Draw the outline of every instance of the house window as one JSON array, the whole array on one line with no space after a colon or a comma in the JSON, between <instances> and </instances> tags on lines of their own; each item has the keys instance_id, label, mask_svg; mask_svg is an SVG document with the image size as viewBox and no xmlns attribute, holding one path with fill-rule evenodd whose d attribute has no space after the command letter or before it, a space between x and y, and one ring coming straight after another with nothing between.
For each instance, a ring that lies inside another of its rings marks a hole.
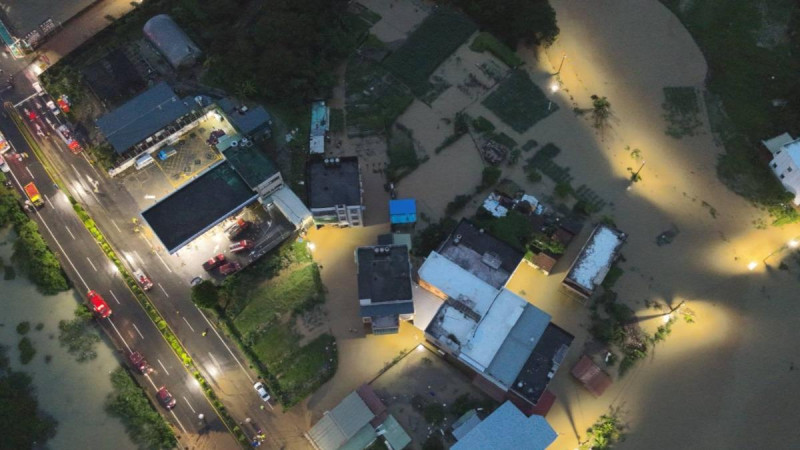
<instances>
[{"instance_id":1,"label":"house window","mask_svg":"<svg viewBox=\"0 0 800 450\"><path fill-rule=\"evenodd\" d=\"M780 179L784 179L785 178L783 174L781 174L780 177Z\"/></svg>"},{"instance_id":2,"label":"house window","mask_svg":"<svg viewBox=\"0 0 800 450\"><path fill-rule=\"evenodd\" d=\"M773 163L772 166L773 168L777 168L777 163Z\"/></svg>"}]
</instances>

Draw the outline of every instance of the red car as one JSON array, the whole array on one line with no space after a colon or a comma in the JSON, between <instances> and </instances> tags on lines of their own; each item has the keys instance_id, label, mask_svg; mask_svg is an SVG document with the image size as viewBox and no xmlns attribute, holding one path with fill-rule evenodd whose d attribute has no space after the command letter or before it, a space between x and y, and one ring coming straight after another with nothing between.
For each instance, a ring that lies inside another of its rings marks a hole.
<instances>
[{"instance_id":1,"label":"red car","mask_svg":"<svg viewBox=\"0 0 800 450\"><path fill-rule=\"evenodd\" d=\"M112 312L105 300L94 290L90 290L87 294L87 296L93 311L97 316L104 319L110 316Z\"/></svg>"},{"instance_id":2,"label":"red car","mask_svg":"<svg viewBox=\"0 0 800 450\"><path fill-rule=\"evenodd\" d=\"M241 265L239 263L235 262L231 262L229 263L224 265L220 267L220 273L223 275L229 275L234 273L241 269Z\"/></svg>"},{"instance_id":3,"label":"red car","mask_svg":"<svg viewBox=\"0 0 800 450\"><path fill-rule=\"evenodd\" d=\"M141 353L137 352L132 352L129 356L129 360L134 368L142 374L147 374L152 372L153 370L146 361Z\"/></svg>"},{"instance_id":4,"label":"red car","mask_svg":"<svg viewBox=\"0 0 800 450\"><path fill-rule=\"evenodd\" d=\"M169 410L175 407L177 401L168 391L163 385L157 392L157 397L162 406Z\"/></svg>"},{"instance_id":5,"label":"red car","mask_svg":"<svg viewBox=\"0 0 800 450\"><path fill-rule=\"evenodd\" d=\"M247 240L243 240L238 242L231 245L230 245L229 249L230 251L235 253L244 251L249 249L253 247L253 245L252 241Z\"/></svg>"},{"instance_id":6,"label":"red car","mask_svg":"<svg viewBox=\"0 0 800 450\"><path fill-rule=\"evenodd\" d=\"M226 262L226 258L224 254L219 254L206 261L203 265L203 269L207 271L211 271L222 265Z\"/></svg>"}]
</instances>

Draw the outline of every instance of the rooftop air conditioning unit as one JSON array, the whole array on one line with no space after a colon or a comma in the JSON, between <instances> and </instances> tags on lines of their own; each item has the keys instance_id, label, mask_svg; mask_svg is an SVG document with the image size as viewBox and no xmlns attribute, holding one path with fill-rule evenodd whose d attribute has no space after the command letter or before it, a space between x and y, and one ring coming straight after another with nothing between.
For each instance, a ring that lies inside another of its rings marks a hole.
<instances>
[{"instance_id":1,"label":"rooftop air conditioning unit","mask_svg":"<svg viewBox=\"0 0 800 450\"><path fill-rule=\"evenodd\" d=\"M233 141L232 141L230 145L232 146L230 147L238 147L239 143L240 142L235 140Z\"/></svg>"}]
</instances>

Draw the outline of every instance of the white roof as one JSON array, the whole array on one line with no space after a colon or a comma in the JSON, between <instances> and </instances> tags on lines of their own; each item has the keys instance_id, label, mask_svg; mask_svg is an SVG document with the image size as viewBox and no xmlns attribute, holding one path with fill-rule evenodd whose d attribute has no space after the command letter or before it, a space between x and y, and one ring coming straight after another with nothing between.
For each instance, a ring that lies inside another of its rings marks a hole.
<instances>
[{"instance_id":1,"label":"white roof","mask_svg":"<svg viewBox=\"0 0 800 450\"><path fill-rule=\"evenodd\" d=\"M460 358L482 372L489 366L499 349L522 314L527 304L525 300L506 289L502 289L493 301L490 309L467 339L466 343L462 345Z\"/></svg>"},{"instance_id":2,"label":"white roof","mask_svg":"<svg viewBox=\"0 0 800 450\"><path fill-rule=\"evenodd\" d=\"M579 254L575 264L568 275L568 278L582 287L590 291L594 290L596 285L603 281L597 279L604 277L613 261L616 249L623 242L618 233L607 227L601 225L593 234L583 251Z\"/></svg>"},{"instance_id":3,"label":"white roof","mask_svg":"<svg viewBox=\"0 0 800 450\"><path fill-rule=\"evenodd\" d=\"M324 136L311 136L310 141L310 154L324 154L324 148L325 140Z\"/></svg>"},{"instance_id":4,"label":"white roof","mask_svg":"<svg viewBox=\"0 0 800 450\"><path fill-rule=\"evenodd\" d=\"M800 167L800 138L784 145L782 148L787 152L795 166Z\"/></svg>"},{"instance_id":5,"label":"white roof","mask_svg":"<svg viewBox=\"0 0 800 450\"><path fill-rule=\"evenodd\" d=\"M531 195L525 194L521 197L521 201L525 201L529 203L534 210L537 207L539 203L538 199Z\"/></svg>"},{"instance_id":6,"label":"white roof","mask_svg":"<svg viewBox=\"0 0 800 450\"><path fill-rule=\"evenodd\" d=\"M495 217L504 217L508 214L508 209L500 205L500 203L495 199L493 194L489 194L491 195L483 201L483 207L488 211Z\"/></svg>"},{"instance_id":7,"label":"white roof","mask_svg":"<svg viewBox=\"0 0 800 450\"><path fill-rule=\"evenodd\" d=\"M420 278L440 290L453 299L465 297L476 303L471 307L479 314L484 316L498 292L495 288L483 281L437 252L433 251L420 268L418 272Z\"/></svg>"},{"instance_id":8,"label":"white roof","mask_svg":"<svg viewBox=\"0 0 800 450\"><path fill-rule=\"evenodd\" d=\"M783 146L788 143L792 142L794 140L789 133L783 133L783 134L767 140L762 141L765 147L773 154Z\"/></svg>"},{"instance_id":9,"label":"white roof","mask_svg":"<svg viewBox=\"0 0 800 450\"><path fill-rule=\"evenodd\" d=\"M311 212L308 209L291 189L284 185L270 196L265 202L272 201L279 209L284 216L297 227L302 227L304 222L312 218Z\"/></svg>"}]
</instances>

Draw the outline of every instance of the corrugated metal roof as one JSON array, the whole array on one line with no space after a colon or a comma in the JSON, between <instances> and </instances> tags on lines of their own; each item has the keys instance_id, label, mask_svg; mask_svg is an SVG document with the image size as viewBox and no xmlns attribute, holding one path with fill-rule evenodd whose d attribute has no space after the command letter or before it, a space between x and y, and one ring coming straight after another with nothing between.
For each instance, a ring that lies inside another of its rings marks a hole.
<instances>
[{"instance_id":1,"label":"corrugated metal roof","mask_svg":"<svg viewBox=\"0 0 800 450\"><path fill-rule=\"evenodd\" d=\"M135 97L119 107L97 119L96 124L117 153L124 153L133 146L149 137L191 111L190 105L185 104L186 100L180 100L166 82L161 82Z\"/></svg>"},{"instance_id":2,"label":"corrugated metal roof","mask_svg":"<svg viewBox=\"0 0 800 450\"><path fill-rule=\"evenodd\" d=\"M556 439L557 434L543 416L535 416L527 417L510 402L508 400L451 447L451 450L483 450L487 449L500 450L544 450Z\"/></svg>"},{"instance_id":3,"label":"corrugated metal roof","mask_svg":"<svg viewBox=\"0 0 800 450\"><path fill-rule=\"evenodd\" d=\"M297 227L302 227L304 222L312 220L312 214L295 193L285 185L269 196L263 203L274 202L284 216Z\"/></svg>"},{"instance_id":4,"label":"corrugated metal roof","mask_svg":"<svg viewBox=\"0 0 800 450\"><path fill-rule=\"evenodd\" d=\"M411 438L393 416L389 415L382 425L385 432L383 436L390 445L393 450L401 450L411 443Z\"/></svg>"},{"instance_id":5,"label":"corrugated metal roof","mask_svg":"<svg viewBox=\"0 0 800 450\"><path fill-rule=\"evenodd\" d=\"M143 33L157 48L166 58L173 67L177 68L185 65L189 65L193 64L202 52L186 34L173 20L169 15L163 14L159 14L147 21L143 28Z\"/></svg>"},{"instance_id":6,"label":"corrugated metal roof","mask_svg":"<svg viewBox=\"0 0 800 450\"><path fill-rule=\"evenodd\" d=\"M414 311L414 305L413 301L406 301L406 302L386 304L376 304L361 306L360 311L361 317L366 317L389 316L404 314L412 314Z\"/></svg>"},{"instance_id":7,"label":"corrugated metal roof","mask_svg":"<svg viewBox=\"0 0 800 450\"><path fill-rule=\"evenodd\" d=\"M313 427L309 430L308 435L321 450L335 450L339 448L352 438L366 426L371 429L369 421L375 416L355 390L327 414Z\"/></svg>"},{"instance_id":8,"label":"corrugated metal roof","mask_svg":"<svg viewBox=\"0 0 800 450\"><path fill-rule=\"evenodd\" d=\"M523 312L496 353L487 370L489 374L507 386L511 386L534 349L550 321L550 316L542 310L531 305L527 304Z\"/></svg>"}]
</instances>

